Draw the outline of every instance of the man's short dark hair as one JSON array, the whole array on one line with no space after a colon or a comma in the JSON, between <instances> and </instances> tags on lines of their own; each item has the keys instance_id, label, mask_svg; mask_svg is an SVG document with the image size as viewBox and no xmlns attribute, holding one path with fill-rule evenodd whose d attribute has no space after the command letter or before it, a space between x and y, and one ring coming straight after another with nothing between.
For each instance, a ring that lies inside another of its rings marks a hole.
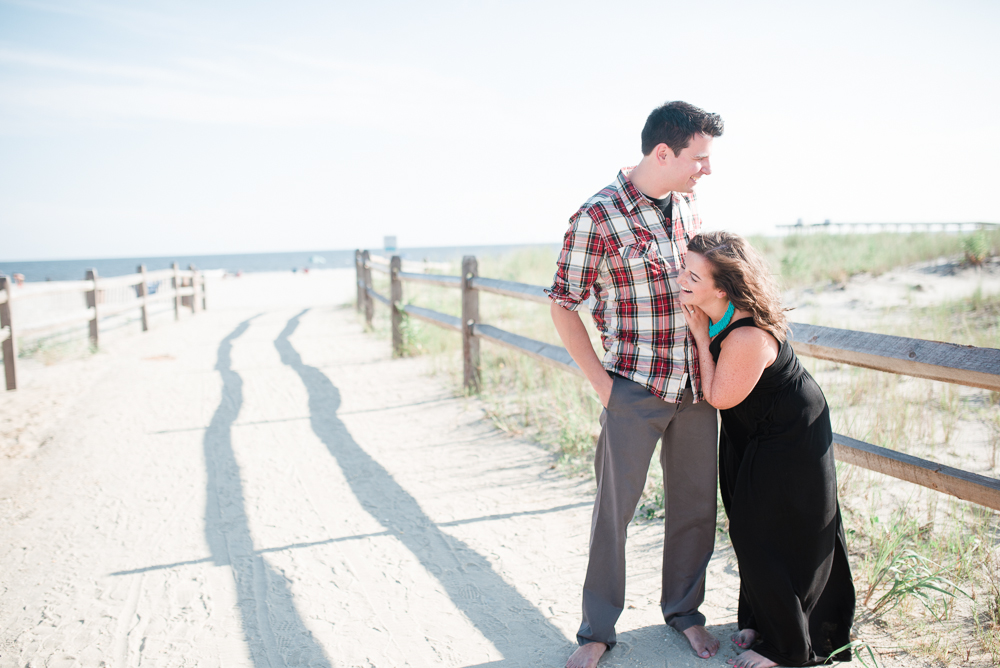
<instances>
[{"instance_id":1,"label":"man's short dark hair","mask_svg":"<svg viewBox=\"0 0 1000 668\"><path fill-rule=\"evenodd\" d=\"M643 155L648 155L661 143L667 144L677 156L689 145L692 137L697 134L705 134L712 137L722 136L724 129L724 124L719 114L709 113L691 104L681 101L670 101L653 110L647 119L641 135Z\"/></svg>"}]
</instances>

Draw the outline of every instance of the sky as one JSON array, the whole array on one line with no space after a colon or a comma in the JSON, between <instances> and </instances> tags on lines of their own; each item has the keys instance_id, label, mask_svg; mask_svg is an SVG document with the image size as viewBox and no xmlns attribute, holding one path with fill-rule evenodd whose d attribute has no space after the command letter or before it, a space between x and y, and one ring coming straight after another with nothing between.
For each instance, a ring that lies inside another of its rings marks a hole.
<instances>
[{"instance_id":1,"label":"sky","mask_svg":"<svg viewBox=\"0 0 1000 668\"><path fill-rule=\"evenodd\" d=\"M1000 222L1000 6L995 0L786 2L573 1L269 2L0 0L0 260L152 256L382 247L383 235L396 235L400 247L559 242L579 204L641 158L639 133L650 110L668 100L683 99L724 117L727 131L713 145L712 172L696 190L705 227L744 233L774 233L776 225L802 222Z\"/></svg>"}]
</instances>

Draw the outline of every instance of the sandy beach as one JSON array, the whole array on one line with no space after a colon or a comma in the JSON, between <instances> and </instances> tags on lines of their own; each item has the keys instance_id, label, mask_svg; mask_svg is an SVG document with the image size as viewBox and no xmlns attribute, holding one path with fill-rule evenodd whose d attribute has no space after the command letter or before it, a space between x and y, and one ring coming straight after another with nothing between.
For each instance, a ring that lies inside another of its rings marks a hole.
<instances>
[{"instance_id":1,"label":"sandy beach","mask_svg":"<svg viewBox=\"0 0 1000 668\"><path fill-rule=\"evenodd\" d=\"M210 310L108 338L99 353L47 365L27 359L20 367L21 390L4 394L0 418L0 667L355 666L562 666L575 646L594 481L561 474L550 451L493 429L476 398L458 397L422 358L392 359L388 342L364 332L353 308L354 270L329 270L298 274L250 274L209 283ZM731 549L717 549L710 566L705 614L723 649L710 661L696 658L681 635L664 626L658 609L661 529L656 522L635 522L630 529L627 607L618 626L620 641L601 666L724 666L738 651L727 639L735 629L738 574ZM855 318L877 312L890 282L910 285L902 274L859 282L859 292L831 292ZM800 313L836 306L809 293L802 296ZM955 299L959 286L905 292L943 292ZM897 656L893 666L918 666L923 662ZM960 283L970 293L979 277Z\"/></svg>"}]
</instances>

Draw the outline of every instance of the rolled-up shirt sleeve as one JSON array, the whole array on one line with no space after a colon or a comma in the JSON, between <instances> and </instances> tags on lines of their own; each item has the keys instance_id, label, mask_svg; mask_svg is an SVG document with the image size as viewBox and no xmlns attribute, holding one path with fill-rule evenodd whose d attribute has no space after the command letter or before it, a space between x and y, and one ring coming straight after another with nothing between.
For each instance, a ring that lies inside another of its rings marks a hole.
<instances>
[{"instance_id":1,"label":"rolled-up shirt sleeve","mask_svg":"<svg viewBox=\"0 0 1000 668\"><path fill-rule=\"evenodd\" d=\"M583 212L578 212L571 220L571 225L565 234L552 286L544 290L550 299L565 309L575 311L589 297L592 287L598 278L600 264L605 254L605 242L603 236L596 232L592 218Z\"/></svg>"}]
</instances>

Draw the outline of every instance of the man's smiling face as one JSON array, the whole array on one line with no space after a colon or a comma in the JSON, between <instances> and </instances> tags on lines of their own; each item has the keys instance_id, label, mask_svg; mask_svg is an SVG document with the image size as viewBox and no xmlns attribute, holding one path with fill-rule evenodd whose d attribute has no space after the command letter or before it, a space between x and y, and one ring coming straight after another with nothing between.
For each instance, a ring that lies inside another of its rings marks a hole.
<instances>
[{"instance_id":1,"label":"man's smiling face","mask_svg":"<svg viewBox=\"0 0 1000 668\"><path fill-rule=\"evenodd\" d=\"M692 137L688 146L681 151L680 155L674 156L673 152L666 144L662 144L655 149L664 152L660 161L662 166L664 179L671 192L692 192L699 179L703 176L711 173L710 160L709 161L713 137L703 134L697 134Z\"/></svg>"}]
</instances>

